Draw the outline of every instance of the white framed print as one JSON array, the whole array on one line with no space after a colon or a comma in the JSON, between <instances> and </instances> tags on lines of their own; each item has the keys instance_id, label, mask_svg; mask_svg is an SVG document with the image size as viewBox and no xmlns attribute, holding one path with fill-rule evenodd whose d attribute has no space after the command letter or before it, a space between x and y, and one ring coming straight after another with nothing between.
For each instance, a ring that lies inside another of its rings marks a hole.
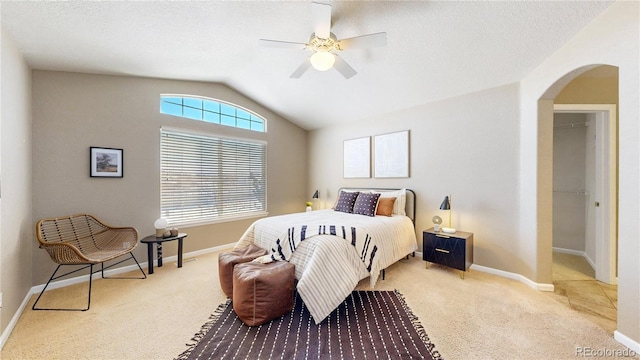
<instances>
[{"instance_id":1,"label":"white framed print","mask_svg":"<svg viewBox=\"0 0 640 360\"><path fill-rule=\"evenodd\" d=\"M359 138L344 141L343 178L371 178L371 165L370 167L371 159L371 136L367 137Z\"/></svg>"},{"instance_id":2,"label":"white framed print","mask_svg":"<svg viewBox=\"0 0 640 360\"><path fill-rule=\"evenodd\" d=\"M374 178L404 178L409 177L409 130L392 133L379 135L374 136Z\"/></svg>"}]
</instances>

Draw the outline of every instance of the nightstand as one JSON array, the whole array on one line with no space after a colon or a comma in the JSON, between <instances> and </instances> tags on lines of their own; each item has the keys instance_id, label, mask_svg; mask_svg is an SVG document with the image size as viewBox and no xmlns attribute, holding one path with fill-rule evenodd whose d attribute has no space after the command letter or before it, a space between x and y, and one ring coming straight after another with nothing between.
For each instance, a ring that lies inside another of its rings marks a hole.
<instances>
[{"instance_id":1,"label":"nightstand","mask_svg":"<svg viewBox=\"0 0 640 360\"><path fill-rule=\"evenodd\" d=\"M456 269L461 270L460 278L464 279L464 272L469 268L473 261L473 233L458 231L452 234L440 232L435 232L433 228L423 231L423 260L427 261L427 268L429 262L440 264Z\"/></svg>"}]
</instances>

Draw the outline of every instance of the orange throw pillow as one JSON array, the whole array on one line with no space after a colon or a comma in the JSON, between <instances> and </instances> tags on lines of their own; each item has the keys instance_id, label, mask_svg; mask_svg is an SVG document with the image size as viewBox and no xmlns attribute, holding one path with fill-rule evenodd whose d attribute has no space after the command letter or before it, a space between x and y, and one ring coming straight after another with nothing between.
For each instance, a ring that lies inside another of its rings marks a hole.
<instances>
[{"instance_id":1,"label":"orange throw pillow","mask_svg":"<svg viewBox=\"0 0 640 360\"><path fill-rule=\"evenodd\" d=\"M393 197L389 198L379 198L378 205L376 213L376 215L391 216L396 198L397 197Z\"/></svg>"}]
</instances>

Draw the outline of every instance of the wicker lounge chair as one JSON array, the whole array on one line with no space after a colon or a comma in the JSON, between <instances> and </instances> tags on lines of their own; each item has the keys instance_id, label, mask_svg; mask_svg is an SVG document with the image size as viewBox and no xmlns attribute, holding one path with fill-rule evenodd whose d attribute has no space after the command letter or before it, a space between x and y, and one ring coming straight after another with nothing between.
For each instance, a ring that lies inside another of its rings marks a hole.
<instances>
[{"instance_id":1,"label":"wicker lounge chair","mask_svg":"<svg viewBox=\"0 0 640 360\"><path fill-rule=\"evenodd\" d=\"M106 278L104 274L104 270L129 260L133 259L144 276L136 279L145 279L146 275L137 261L132 252L138 244L138 234L136 229L132 227L113 227L106 225L90 215L79 214L70 216L44 219L37 222L36 227L36 232L40 247L47 251L53 261L59 264L33 305L32 310L55 310L86 311L90 308L92 277L94 273L101 272L102 278ZM82 309L71 309L37 308L36 306L51 281L82 270L90 268L89 277L89 286L87 307ZM62 265L79 265L83 267L58 276L56 274ZM124 255L130 255L125 259L105 267L103 263ZM93 271L93 266L101 263L101 270Z\"/></svg>"}]
</instances>

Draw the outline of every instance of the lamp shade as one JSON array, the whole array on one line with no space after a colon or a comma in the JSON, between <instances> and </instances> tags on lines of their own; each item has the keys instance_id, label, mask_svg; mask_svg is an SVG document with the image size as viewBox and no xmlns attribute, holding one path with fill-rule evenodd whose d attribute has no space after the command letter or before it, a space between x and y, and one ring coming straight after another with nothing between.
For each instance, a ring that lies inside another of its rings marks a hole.
<instances>
[{"instance_id":1,"label":"lamp shade","mask_svg":"<svg viewBox=\"0 0 640 360\"><path fill-rule=\"evenodd\" d=\"M163 218L158 218L154 223L155 230L156 229L165 229L168 225L168 224L167 220Z\"/></svg>"},{"instance_id":2,"label":"lamp shade","mask_svg":"<svg viewBox=\"0 0 640 360\"><path fill-rule=\"evenodd\" d=\"M168 224L167 220L163 218L158 218L154 223L154 227L156 230L156 237L162 237L165 231Z\"/></svg>"},{"instance_id":3,"label":"lamp shade","mask_svg":"<svg viewBox=\"0 0 640 360\"><path fill-rule=\"evenodd\" d=\"M443 201L440 206L440 210L445 210L449 211L449 226L448 228L442 227L442 231L446 233L454 233L457 231L453 228L451 228L451 205L450 196L445 196L444 200Z\"/></svg>"},{"instance_id":4,"label":"lamp shade","mask_svg":"<svg viewBox=\"0 0 640 360\"><path fill-rule=\"evenodd\" d=\"M443 201L440 206L440 210L450 210L451 208L450 203L449 196L445 196L445 197Z\"/></svg>"},{"instance_id":5,"label":"lamp shade","mask_svg":"<svg viewBox=\"0 0 640 360\"><path fill-rule=\"evenodd\" d=\"M318 199L319 197L319 192L320 191L316 190L312 197L314 199Z\"/></svg>"},{"instance_id":6,"label":"lamp shade","mask_svg":"<svg viewBox=\"0 0 640 360\"><path fill-rule=\"evenodd\" d=\"M312 65L316 70L323 71L330 70L328 69L332 68L335 62L335 56L327 51L319 50L310 57L310 61Z\"/></svg>"}]
</instances>

